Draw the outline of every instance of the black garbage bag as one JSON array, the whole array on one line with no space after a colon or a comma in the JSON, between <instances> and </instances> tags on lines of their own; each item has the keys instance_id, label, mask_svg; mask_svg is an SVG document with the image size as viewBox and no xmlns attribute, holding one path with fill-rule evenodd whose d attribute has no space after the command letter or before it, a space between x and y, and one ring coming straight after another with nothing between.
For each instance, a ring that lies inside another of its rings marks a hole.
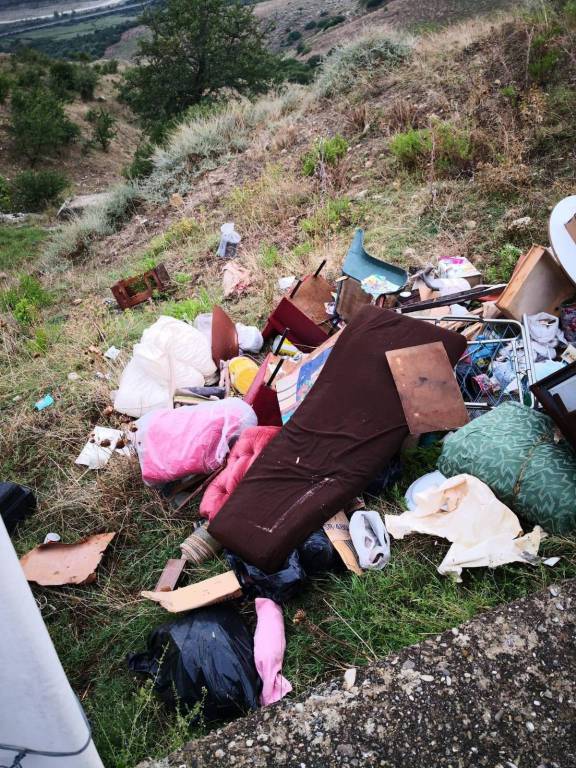
<instances>
[{"instance_id":1,"label":"black garbage bag","mask_svg":"<svg viewBox=\"0 0 576 768\"><path fill-rule=\"evenodd\" d=\"M268 598L279 604L286 602L298 594L303 588L308 577L329 570L337 570L340 566L340 559L324 531L320 530L312 534L298 549L293 551L279 572L268 574L254 566L245 562L237 555L227 550L225 554L227 561L241 584L244 595L251 599L262 597Z\"/></svg>"},{"instance_id":2,"label":"black garbage bag","mask_svg":"<svg viewBox=\"0 0 576 768\"><path fill-rule=\"evenodd\" d=\"M261 597L268 598L279 604L283 603L291 599L301 591L306 581L306 574L300 562L298 551L294 550L289 557L280 571L272 574L268 574L254 566L245 562L237 555L229 551L225 551L226 560L233 570L241 585L244 595L250 599Z\"/></svg>"},{"instance_id":3,"label":"black garbage bag","mask_svg":"<svg viewBox=\"0 0 576 768\"><path fill-rule=\"evenodd\" d=\"M168 706L192 707L198 702L203 702L202 714L205 720L214 720L240 715L259 706L261 682L254 664L252 635L238 612L230 605L216 605L190 612L179 620L161 625L152 632L148 639L148 649L145 653L131 654L127 658L130 670L153 678L155 691Z\"/></svg>"},{"instance_id":4,"label":"black garbage bag","mask_svg":"<svg viewBox=\"0 0 576 768\"><path fill-rule=\"evenodd\" d=\"M306 574L310 577L328 571L333 571L342 570L344 566L340 557L325 533L322 529L310 535L302 545L298 549L300 563Z\"/></svg>"},{"instance_id":5,"label":"black garbage bag","mask_svg":"<svg viewBox=\"0 0 576 768\"><path fill-rule=\"evenodd\" d=\"M377 496L381 494L401 479L404 469L402 460L398 454L389 461L376 477L373 478L365 489L365 492L370 495Z\"/></svg>"}]
</instances>

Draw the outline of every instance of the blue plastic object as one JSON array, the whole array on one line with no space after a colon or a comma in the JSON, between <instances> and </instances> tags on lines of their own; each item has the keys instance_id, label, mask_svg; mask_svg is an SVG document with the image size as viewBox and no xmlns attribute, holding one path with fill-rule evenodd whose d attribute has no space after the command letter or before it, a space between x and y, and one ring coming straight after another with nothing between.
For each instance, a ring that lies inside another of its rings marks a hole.
<instances>
[{"instance_id":1,"label":"blue plastic object","mask_svg":"<svg viewBox=\"0 0 576 768\"><path fill-rule=\"evenodd\" d=\"M35 403L34 407L38 412L54 404L54 399L50 394L46 394L45 396Z\"/></svg>"},{"instance_id":2,"label":"blue plastic object","mask_svg":"<svg viewBox=\"0 0 576 768\"><path fill-rule=\"evenodd\" d=\"M389 264L368 254L364 248L364 232L361 228L357 229L342 268L343 274L360 282L371 275L375 275L384 278L396 286L390 293L397 293L404 288L408 280L408 274L406 270Z\"/></svg>"}]
</instances>

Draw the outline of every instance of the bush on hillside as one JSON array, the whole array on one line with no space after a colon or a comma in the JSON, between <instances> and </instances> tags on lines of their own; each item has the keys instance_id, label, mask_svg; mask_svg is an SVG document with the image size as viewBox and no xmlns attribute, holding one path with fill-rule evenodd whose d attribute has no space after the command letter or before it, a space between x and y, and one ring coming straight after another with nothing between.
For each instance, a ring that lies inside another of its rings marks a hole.
<instances>
[{"instance_id":1,"label":"bush on hillside","mask_svg":"<svg viewBox=\"0 0 576 768\"><path fill-rule=\"evenodd\" d=\"M64 175L56 171L46 170L35 171L27 170L17 175L10 185L10 192L11 206L15 211L36 212L44 210L49 204L57 200L68 185L68 181Z\"/></svg>"},{"instance_id":2,"label":"bush on hillside","mask_svg":"<svg viewBox=\"0 0 576 768\"><path fill-rule=\"evenodd\" d=\"M358 84L358 74L363 71L370 72L376 67L386 67L391 68L399 65L409 56L410 50L408 46L382 33L374 32L360 37L351 43L334 50L326 61L317 82L317 90L320 95L326 97L347 92Z\"/></svg>"},{"instance_id":3,"label":"bush on hillside","mask_svg":"<svg viewBox=\"0 0 576 768\"><path fill-rule=\"evenodd\" d=\"M320 30L325 30L343 23L347 18L343 15L337 15L329 17L323 19L317 23L317 28Z\"/></svg>"},{"instance_id":4,"label":"bush on hillside","mask_svg":"<svg viewBox=\"0 0 576 768\"><path fill-rule=\"evenodd\" d=\"M84 64L76 66L74 80L75 88L82 100L87 101L93 100L94 96L94 91L99 79L98 73L92 68Z\"/></svg>"},{"instance_id":5,"label":"bush on hillside","mask_svg":"<svg viewBox=\"0 0 576 768\"><path fill-rule=\"evenodd\" d=\"M359 5L364 8L368 10L383 6L388 4L388 0L359 0Z\"/></svg>"},{"instance_id":6,"label":"bush on hillside","mask_svg":"<svg viewBox=\"0 0 576 768\"><path fill-rule=\"evenodd\" d=\"M0 175L0 213L6 213L11 211L11 203L10 186L8 181L4 177Z\"/></svg>"},{"instance_id":7,"label":"bush on hillside","mask_svg":"<svg viewBox=\"0 0 576 768\"><path fill-rule=\"evenodd\" d=\"M75 76L76 66L68 61L55 61L50 65L49 76L49 86L52 91L61 98L69 97L76 89L76 83Z\"/></svg>"},{"instance_id":8,"label":"bush on hillside","mask_svg":"<svg viewBox=\"0 0 576 768\"><path fill-rule=\"evenodd\" d=\"M152 173L154 166L151 158L154 151L154 146L150 141L139 144L129 165L122 170L122 175L129 180L136 179L146 178Z\"/></svg>"},{"instance_id":9,"label":"bush on hillside","mask_svg":"<svg viewBox=\"0 0 576 768\"><path fill-rule=\"evenodd\" d=\"M304 176L313 176L321 163L332 166L336 165L339 160L346 155L349 145L345 138L339 135L329 138L322 138L317 140L309 151L305 154L302 164L302 171Z\"/></svg>"},{"instance_id":10,"label":"bush on hillside","mask_svg":"<svg viewBox=\"0 0 576 768\"><path fill-rule=\"evenodd\" d=\"M79 134L79 127L69 120L64 111L61 101L51 92L40 87L31 91L16 90L12 93L11 106L11 112L12 120L10 128L16 150L23 155L34 165L41 156L56 153L60 148L74 140Z\"/></svg>"},{"instance_id":11,"label":"bush on hillside","mask_svg":"<svg viewBox=\"0 0 576 768\"><path fill-rule=\"evenodd\" d=\"M447 175L467 169L473 160L474 146L470 131L447 122L436 122L431 128L421 129L411 129L396 134L390 139L389 148L391 153L399 163L409 169L422 169L432 167L437 172Z\"/></svg>"},{"instance_id":12,"label":"bush on hillside","mask_svg":"<svg viewBox=\"0 0 576 768\"><path fill-rule=\"evenodd\" d=\"M9 94L11 86L11 81L9 77L3 73L0 73L0 104L5 102Z\"/></svg>"},{"instance_id":13,"label":"bush on hillside","mask_svg":"<svg viewBox=\"0 0 576 768\"><path fill-rule=\"evenodd\" d=\"M87 120L92 124L92 143L99 144L102 150L107 152L112 139L116 136L117 132L114 126L118 120L108 111L101 108L99 109L93 109L89 110L86 116Z\"/></svg>"}]
</instances>

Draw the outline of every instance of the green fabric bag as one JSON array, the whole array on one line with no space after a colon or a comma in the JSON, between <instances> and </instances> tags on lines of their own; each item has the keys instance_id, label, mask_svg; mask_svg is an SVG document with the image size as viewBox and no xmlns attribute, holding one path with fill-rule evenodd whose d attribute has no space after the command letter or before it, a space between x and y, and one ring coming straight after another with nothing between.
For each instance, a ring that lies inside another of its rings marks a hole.
<instances>
[{"instance_id":1,"label":"green fabric bag","mask_svg":"<svg viewBox=\"0 0 576 768\"><path fill-rule=\"evenodd\" d=\"M548 532L561 534L576 529L576 454L565 440L554 444L554 423L549 417L519 404L506 403L473 420L445 440L438 467L448 478L461 473L471 474L486 483L500 500L527 522L540 525Z\"/></svg>"}]
</instances>

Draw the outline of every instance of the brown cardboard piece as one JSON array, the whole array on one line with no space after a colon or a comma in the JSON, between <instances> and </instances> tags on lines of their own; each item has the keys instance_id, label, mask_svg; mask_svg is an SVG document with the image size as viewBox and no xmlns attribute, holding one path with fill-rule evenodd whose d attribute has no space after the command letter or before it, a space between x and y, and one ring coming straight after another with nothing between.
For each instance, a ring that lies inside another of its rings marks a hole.
<instances>
[{"instance_id":1,"label":"brown cardboard piece","mask_svg":"<svg viewBox=\"0 0 576 768\"><path fill-rule=\"evenodd\" d=\"M359 564L358 557L353 545L349 530L349 521L344 511L340 511L324 524L324 531L344 563L347 569L359 575L363 575L363 571Z\"/></svg>"},{"instance_id":2,"label":"brown cardboard piece","mask_svg":"<svg viewBox=\"0 0 576 768\"><path fill-rule=\"evenodd\" d=\"M96 580L96 569L101 560L105 550L117 533L113 532L89 536L73 544L68 544L60 542L52 542L40 545L23 555L20 560L26 579L43 586L59 586L69 584L89 584Z\"/></svg>"},{"instance_id":3,"label":"brown cardboard piece","mask_svg":"<svg viewBox=\"0 0 576 768\"><path fill-rule=\"evenodd\" d=\"M241 596L242 592L241 586L233 571L228 571L223 574L218 575L188 586L171 591L142 591L141 596L157 602L169 612L176 613L208 606Z\"/></svg>"},{"instance_id":4,"label":"brown cardboard piece","mask_svg":"<svg viewBox=\"0 0 576 768\"><path fill-rule=\"evenodd\" d=\"M576 288L570 281L562 268L549 251L541 246L532 246L529 251L520 258L510 281L496 302L497 307L505 317L521 321L524 314L528 315L542 312L557 315L559 306L576 292Z\"/></svg>"},{"instance_id":5,"label":"brown cardboard piece","mask_svg":"<svg viewBox=\"0 0 576 768\"><path fill-rule=\"evenodd\" d=\"M388 351L386 355L402 404L405 417L412 434L421 434L429 432L459 428L469 422L469 416L444 346L440 341L429 344Z\"/></svg>"}]
</instances>

